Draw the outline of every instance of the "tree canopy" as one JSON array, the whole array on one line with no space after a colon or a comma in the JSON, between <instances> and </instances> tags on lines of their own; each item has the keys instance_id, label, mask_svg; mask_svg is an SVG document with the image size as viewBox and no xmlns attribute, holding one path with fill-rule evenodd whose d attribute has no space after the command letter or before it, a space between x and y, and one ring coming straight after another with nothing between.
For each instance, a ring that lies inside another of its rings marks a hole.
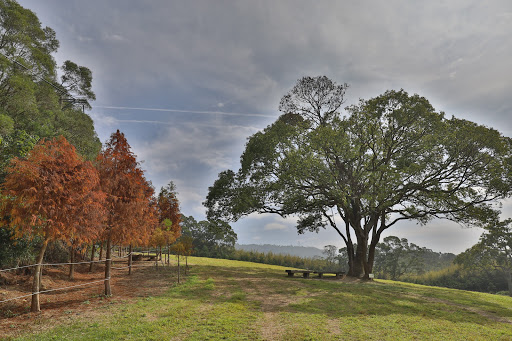
<instances>
[{"instance_id":1,"label":"tree canopy","mask_svg":"<svg viewBox=\"0 0 512 341\"><path fill-rule=\"evenodd\" d=\"M351 275L368 277L372 271L376 246L383 231L403 220L413 220L423 224L435 218L443 218L467 225L483 225L498 214L492 204L510 195L512 168L511 139L503 136L496 130L454 117L447 119L443 112L437 112L425 98L403 91L388 91L381 95L346 108L347 116L342 116L340 110L347 85L339 85L324 77L303 77L281 101L280 108L283 113L273 124L250 137L241 158L241 166L238 172L228 170L220 173L205 201L209 219L220 219L234 221L254 212L298 216L297 232L316 231L331 225L346 243L349 256L349 271Z\"/></svg>"},{"instance_id":2,"label":"tree canopy","mask_svg":"<svg viewBox=\"0 0 512 341\"><path fill-rule=\"evenodd\" d=\"M95 95L92 89L92 71L71 61L66 61L61 68L57 67L53 56L59 46L55 31L48 27L42 27L38 18L31 10L24 8L12 0L0 0L0 137L2 141L0 145L0 154L4 160L20 155L17 138L23 134L27 134L37 141L41 138L52 138L62 135L77 148L78 152L89 160L93 160L101 148L101 144L95 132L91 118L80 110L66 102L71 96L81 96L86 100L95 100ZM57 80L60 69L61 85Z\"/></svg>"},{"instance_id":3,"label":"tree canopy","mask_svg":"<svg viewBox=\"0 0 512 341\"><path fill-rule=\"evenodd\" d=\"M140 245L146 244L149 240L151 233L158 223L158 210L157 203L153 196L154 190L150 183L145 178L142 170L123 133L117 130L105 144L96 161L100 177L101 190L106 194L106 205L107 214L102 239L106 241L107 261L105 269L105 295L112 295L109 281L111 264L110 255L112 242Z\"/></svg>"},{"instance_id":4,"label":"tree canopy","mask_svg":"<svg viewBox=\"0 0 512 341\"><path fill-rule=\"evenodd\" d=\"M235 244L237 240L237 236L229 224L222 221L201 221L197 222L192 216L182 216L181 223L181 229L182 237L179 241L184 237L192 239L194 253L199 256L219 258L227 257L233 253L235 249Z\"/></svg>"},{"instance_id":5,"label":"tree canopy","mask_svg":"<svg viewBox=\"0 0 512 341\"><path fill-rule=\"evenodd\" d=\"M455 262L467 268L478 268L484 272L495 270L501 273L503 277L507 282L509 294L512 297L512 219L507 219L503 221L496 221L484 227L485 231L481 236L479 242L469 249L457 256Z\"/></svg>"},{"instance_id":6,"label":"tree canopy","mask_svg":"<svg viewBox=\"0 0 512 341\"><path fill-rule=\"evenodd\" d=\"M26 158L15 158L11 163L3 188L2 212L5 218L5 222L15 233L15 237L26 237L30 238L39 237L42 241L34 277L33 292L39 293L39 285L40 267L48 241L61 240L69 243L76 242L86 243L98 237L99 231L104 215L104 195L99 189L100 182L97 171L89 161L85 162L76 152L74 147L68 143L64 137L47 141L43 140L34 147L28 154ZM32 297L32 311L39 311L39 299L37 294Z\"/></svg>"},{"instance_id":7,"label":"tree canopy","mask_svg":"<svg viewBox=\"0 0 512 341\"><path fill-rule=\"evenodd\" d=\"M170 244L176 240L181 234L181 228L180 224L181 220L181 216L180 207L175 184L171 181L167 186L162 187L158 196L159 221L163 229L166 233L167 244Z\"/></svg>"},{"instance_id":8,"label":"tree canopy","mask_svg":"<svg viewBox=\"0 0 512 341\"><path fill-rule=\"evenodd\" d=\"M26 158L17 158L13 160L9 169L9 173L4 184L3 194L7 198L3 201L4 211L10 218L8 222L18 235L42 236L44 240L68 239L79 238L85 242L89 242L98 236L98 222L103 221L103 202L104 196L99 190L99 179L97 171L90 162L86 162L76 153L75 148L63 137L50 140L42 140L31 150Z\"/></svg>"}]
</instances>

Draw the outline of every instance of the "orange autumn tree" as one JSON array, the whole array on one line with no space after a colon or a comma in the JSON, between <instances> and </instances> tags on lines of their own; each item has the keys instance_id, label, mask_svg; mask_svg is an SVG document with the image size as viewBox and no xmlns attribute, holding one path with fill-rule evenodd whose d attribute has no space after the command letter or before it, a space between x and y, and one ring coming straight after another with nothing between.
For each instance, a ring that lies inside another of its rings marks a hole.
<instances>
[{"instance_id":1,"label":"orange autumn tree","mask_svg":"<svg viewBox=\"0 0 512 341\"><path fill-rule=\"evenodd\" d=\"M40 141L24 158L16 158L11 161L6 179L3 185L2 194L4 198L2 208L3 214L8 217L7 222L8 226L14 230L16 237L26 236L31 238L38 237L43 241L37 257L33 281L33 291L31 311L40 311L39 299L41 264L49 241L62 240L70 245L73 241L88 242L98 237L98 228L103 220L104 208L104 194L98 190L99 178L97 171L90 162L86 162L77 154L75 148L61 135L56 139Z\"/></svg>"},{"instance_id":2,"label":"orange autumn tree","mask_svg":"<svg viewBox=\"0 0 512 341\"><path fill-rule=\"evenodd\" d=\"M169 263L169 258L170 244L174 243L181 235L181 228L180 224L181 220L181 213L175 184L171 181L167 186L161 188L158 198L159 218L160 228L162 231L167 247L168 253L167 258Z\"/></svg>"},{"instance_id":3,"label":"orange autumn tree","mask_svg":"<svg viewBox=\"0 0 512 341\"><path fill-rule=\"evenodd\" d=\"M143 244L147 242L153 228L157 225L158 219L156 211L156 206L153 199L154 190L149 182L145 178L142 170L123 133L118 130L112 134L110 139L105 145L97 159L97 167L100 175L101 189L106 193L106 206L107 214L105 226L102 237L106 242L105 293L108 297L112 294L110 285L111 261L111 250L113 243L130 243Z\"/></svg>"}]
</instances>

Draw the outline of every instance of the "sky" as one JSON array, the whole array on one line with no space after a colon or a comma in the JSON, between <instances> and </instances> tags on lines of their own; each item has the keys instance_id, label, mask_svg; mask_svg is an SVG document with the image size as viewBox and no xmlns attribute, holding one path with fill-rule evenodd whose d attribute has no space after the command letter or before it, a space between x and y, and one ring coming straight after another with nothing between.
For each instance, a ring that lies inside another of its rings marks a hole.
<instances>
[{"instance_id":1,"label":"sky","mask_svg":"<svg viewBox=\"0 0 512 341\"><path fill-rule=\"evenodd\" d=\"M377 96L391 89L401 89L426 97L438 111L497 129L506 136L512 136L512 38L512 2L508 0L484 1L477 0L387 1L259 1L73 0L18 0L21 5L34 11L43 25L55 29L61 46L55 57L59 66L68 59L93 71L93 90L97 97L88 113L93 119L99 137L103 143L118 129L123 132L157 191L171 180L176 184L183 213L199 220L206 217L202 203L220 171L239 168L239 159L248 137L275 121L279 115L278 106L280 100L301 77L325 75L336 82L350 84L346 97L346 105ZM241 245L248 243L310 246L343 245L342 239L329 229L315 233L297 234L293 216L285 219L272 215L252 215L232 224ZM438 220L423 226L410 222L403 222L389 229L386 235L395 235L438 252L462 252L478 241L482 230L463 228L454 223ZM504 203L502 218L512 217L512 201Z\"/></svg>"}]
</instances>

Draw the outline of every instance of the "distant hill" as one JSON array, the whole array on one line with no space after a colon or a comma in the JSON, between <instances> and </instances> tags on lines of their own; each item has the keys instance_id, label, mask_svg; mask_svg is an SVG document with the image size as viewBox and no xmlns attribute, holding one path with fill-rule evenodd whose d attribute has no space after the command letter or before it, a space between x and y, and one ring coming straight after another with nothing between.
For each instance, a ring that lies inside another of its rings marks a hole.
<instances>
[{"instance_id":1,"label":"distant hill","mask_svg":"<svg viewBox=\"0 0 512 341\"><path fill-rule=\"evenodd\" d=\"M309 258L318 257L324 257L321 249L315 247L293 246L286 246L266 244L261 245L255 244L236 244L235 248L240 250L251 251L266 253L271 252L275 254L285 254Z\"/></svg>"}]
</instances>

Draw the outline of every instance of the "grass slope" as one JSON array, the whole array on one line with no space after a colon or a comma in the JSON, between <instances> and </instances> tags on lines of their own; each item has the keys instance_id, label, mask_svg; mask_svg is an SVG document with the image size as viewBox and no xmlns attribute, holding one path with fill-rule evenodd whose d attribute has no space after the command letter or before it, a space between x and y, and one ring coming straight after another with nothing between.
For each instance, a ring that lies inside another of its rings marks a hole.
<instances>
[{"instance_id":1,"label":"grass slope","mask_svg":"<svg viewBox=\"0 0 512 341\"><path fill-rule=\"evenodd\" d=\"M377 281L370 283L294 278L287 278L282 267L251 263L203 258L189 258L189 263L193 264L186 283L172 287L162 296L143 298L136 303L105 307L105 312L91 320L76 321L41 333L23 336L20 340L216 340L220 339L239 340L462 340L512 340L512 298L487 294L454 290L387 281Z\"/></svg>"}]
</instances>

